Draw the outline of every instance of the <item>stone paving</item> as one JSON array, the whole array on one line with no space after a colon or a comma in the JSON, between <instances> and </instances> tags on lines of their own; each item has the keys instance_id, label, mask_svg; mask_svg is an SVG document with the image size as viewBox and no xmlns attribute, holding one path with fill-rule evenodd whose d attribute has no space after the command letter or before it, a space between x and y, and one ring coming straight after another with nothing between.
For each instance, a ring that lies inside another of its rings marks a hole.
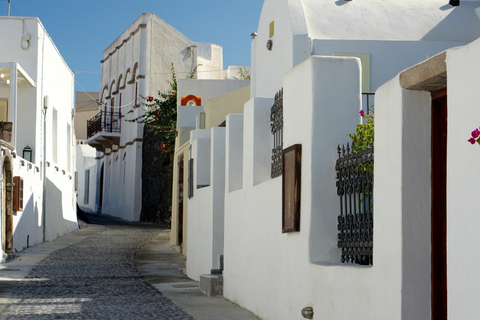
<instances>
[{"instance_id":1,"label":"stone paving","mask_svg":"<svg viewBox=\"0 0 480 320\"><path fill-rule=\"evenodd\" d=\"M141 248L162 230L157 226L146 224L125 223L118 220L93 221L107 226L106 230L90 237L74 245L54 252L34 268L10 293L11 299L2 312L1 319L99 319L103 320L112 319L194 319L144 280L135 265L135 252Z\"/></svg>"}]
</instances>

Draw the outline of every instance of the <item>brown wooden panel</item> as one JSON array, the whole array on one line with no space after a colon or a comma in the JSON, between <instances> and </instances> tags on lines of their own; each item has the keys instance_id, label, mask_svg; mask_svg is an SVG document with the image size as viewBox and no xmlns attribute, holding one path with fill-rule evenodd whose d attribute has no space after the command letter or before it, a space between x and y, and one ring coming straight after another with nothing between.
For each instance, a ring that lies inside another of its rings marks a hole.
<instances>
[{"instance_id":1,"label":"brown wooden panel","mask_svg":"<svg viewBox=\"0 0 480 320\"><path fill-rule=\"evenodd\" d=\"M300 226L301 180L301 162L302 146L298 144L283 150L282 169L282 233L300 231Z\"/></svg>"},{"instance_id":2,"label":"brown wooden panel","mask_svg":"<svg viewBox=\"0 0 480 320\"><path fill-rule=\"evenodd\" d=\"M432 172L431 177L432 201L431 224L431 242L432 246L431 259L432 303L432 320L442 320L447 319L447 254L446 250L447 246L446 204L447 188L446 184L447 168L447 99L446 95L436 94L437 98L432 101L432 121L431 134L432 138L431 149L431 168Z\"/></svg>"},{"instance_id":3,"label":"brown wooden panel","mask_svg":"<svg viewBox=\"0 0 480 320\"><path fill-rule=\"evenodd\" d=\"M23 178L19 177L20 176L15 176L14 179L14 194L13 199L14 197L13 206L13 210L16 211L23 211L24 193Z\"/></svg>"}]
</instances>

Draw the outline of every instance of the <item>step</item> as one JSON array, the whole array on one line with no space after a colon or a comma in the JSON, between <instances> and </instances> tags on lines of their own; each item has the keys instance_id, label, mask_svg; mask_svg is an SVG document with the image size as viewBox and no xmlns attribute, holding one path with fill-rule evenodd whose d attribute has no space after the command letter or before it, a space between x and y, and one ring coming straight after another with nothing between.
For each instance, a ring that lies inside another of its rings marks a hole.
<instances>
[{"instance_id":1,"label":"step","mask_svg":"<svg viewBox=\"0 0 480 320\"><path fill-rule=\"evenodd\" d=\"M214 274L216 275L210 274L205 274L200 276L200 288L201 292L210 297L215 296L223 295L223 276L220 274Z\"/></svg>"}]
</instances>

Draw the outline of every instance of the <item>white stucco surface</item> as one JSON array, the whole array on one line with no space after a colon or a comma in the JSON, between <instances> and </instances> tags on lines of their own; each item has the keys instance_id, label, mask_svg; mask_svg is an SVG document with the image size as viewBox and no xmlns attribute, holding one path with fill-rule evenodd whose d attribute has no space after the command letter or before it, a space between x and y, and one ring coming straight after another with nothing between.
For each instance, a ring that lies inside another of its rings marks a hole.
<instances>
[{"instance_id":1,"label":"white stucco surface","mask_svg":"<svg viewBox=\"0 0 480 320\"><path fill-rule=\"evenodd\" d=\"M308 29L312 38L347 39L371 39L449 41L474 41L480 31L480 22L473 9L480 7L480 1L461 1L461 6L453 7L446 2L441 0L418 1L414 0L402 0L401 2L390 0L358 1L345 2L345 1L308 0L303 2ZM358 17L364 17L360 22ZM463 30L460 34L456 31Z\"/></svg>"},{"instance_id":2,"label":"white stucco surface","mask_svg":"<svg viewBox=\"0 0 480 320\"><path fill-rule=\"evenodd\" d=\"M165 93L169 92L172 79L172 64L179 82L193 73L197 64L201 64L197 70L198 78L211 78L216 76L216 70L221 70L223 66L223 54L221 46L207 43L195 43L177 30L152 13L144 13L133 22L103 53L100 93L100 101L108 107L100 106L99 110L111 111L112 107L115 112L120 111L125 120L130 120L140 116L144 113L143 97L152 96L158 98L158 92ZM142 208L142 184L141 173L142 169L143 125L121 120L121 133L112 134L119 137L118 146L98 153L96 211L101 208L101 212L120 217L132 221L139 221ZM179 119L179 123L188 127L194 122L196 113L187 112L187 116ZM104 169L103 176L103 188L100 184L102 165ZM103 199L99 200L101 188Z\"/></svg>"},{"instance_id":3,"label":"white stucco surface","mask_svg":"<svg viewBox=\"0 0 480 320\"><path fill-rule=\"evenodd\" d=\"M225 181L225 128L211 128L213 129L194 130L191 135L192 157L194 161L194 196L188 200L189 213L187 226L188 230L187 247L186 254L188 258L186 264L187 276L199 282L201 274L210 274L211 269L219 269L219 257L224 253L224 203ZM208 186L204 186L207 179L208 179Z\"/></svg>"},{"instance_id":4,"label":"white stucco surface","mask_svg":"<svg viewBox=\"0 0 480 320\"><path fill-rule=\"evenodd\" d=\"M255 109L254 104L245 107L244 128L244 184L241 190L225 193L225 278L224 295L229 299L245 307L265 319L295 319L303 307L311 306L327 319L341 319L353 316L364 319L401 319L401 305L400 301L401 285L400 269L394 261L400 253L386 247L387 256L381 254L373 267L344 266L340 262L336 241L338 206L338 199L335 188L335 172L333 168L335 162L337 143L346 142L345 132L352 132L359 120L358 112L360 108L360 62L354 58L312 57L291 70L284 79L284 148L297 143L302 144L302 184L300 232L281 234L281 178L272 179L253 185L253 147L247 147L249 141L257 139L245 130L252 128L253 117L248 114ZM356 306L354 312L341 306L352 303ZM375 239L375 249L378 244L386 240L380 237ZM263 125L269 128L269 118L263 117ZM262 100L257 100L256 104L262 105ZM379 303L385 308L376 308Z\"/></svg>"},{"instance_id":5,"label":"white stucco surface","mask_svg":"<svg viewBox=\"0 0 480 320\"><path fill-rule=\"evenodd\" d=\"M38 18L20 17L0 17L0 41L3 45L0 54L0 67L5 68L1 73L12 73L15 68L22 71L31 81L28 85L24 80L22 84L0 85L0 99L8 99L8 120L14 123L12 142L14 149L11 153L8 148L2 147L2 166L8 157L12 164L12 175L22 177L24 181L24 211L17 211L13 219L13 249L19 251L26 247L43 241L43 213L42 201L46 201L46 211L47 221L45 239L50 241L77 228L75 204L74 179L75 164L74 159L75 151L74 126L72 117L74 89L74 79L73 74L66 64L52 40ZM44 132L42 111L46 95L48 98L48 106L46 118L46 155L43 151ZM33 149L32 162L22 160L23 149L28 145ZM46 172L46 199L43 198L43 165L46 161L49 165ZM30 42L22 41L22 35L30 35ZM1 221L3 231L5 221Z\"/></svg>"},{"instance_id":6,"label":"white stucco surface","mask_svg":"<svg viewBox=\"0 0 480 320\"><path fill-rule=\"evenodd\" d=\"M78 144L76 147L76 172L78 172L77 191L77 196L76 201L81 208L88 209L95 212L96 184L96 176L97 172L96 161L96 149L90 146L83 144ZM86 184L86 175L87 169L89 173L88 186ZM88 191L86 194L86 189L88 187Z\"/></svg>"},{"instance_id":7,"label":"white stucco surface","mask_svg":"<svg viewBox=\"0 0 480 320\"><path fill-rule=\"evenodd\" d=\"M477 13L480 6L480 1L463 1L461 6L453 7L441 0L418 1L408 0L399 2L391 0L384 1L380 0L371 1L287 0L278 1L266 0L260 18L256 37L252 42L252 97L271 97L281 88L283 76L293 67L311 55L333 55L337 53L369 54L371 59L371 70L367 70L371 77L371 92L375 91L379 86L393 77L402 70L448 48L464 45L480 37L480 21ZM274 42L271 50L266 49L267 40ZM269 27L274 22L274 35L270 37Z\"/></svg>"},{"instance_id":8,"label":"white stucco surface","mask_svg":"<svg viewBox=\"0 0 480 320\"><path fill-rule=\"evenodd\" d=\"M447 256L448 318L474 319L476 302L480 299L478 288L480 284L480 277L475 267L479 260L478 256L469 254L480 240L480 235L477 224L470 221L475 221L480 205L477 188L480 171L478 164L480 157L480 146L476 145L472 146L465 140L470 138L469 133L480 126L480 110L478 106L480 76L480 41L477 40L468 46L447 51L447 103L448 107L447 150Z\"/></svg>"}]
</instances>

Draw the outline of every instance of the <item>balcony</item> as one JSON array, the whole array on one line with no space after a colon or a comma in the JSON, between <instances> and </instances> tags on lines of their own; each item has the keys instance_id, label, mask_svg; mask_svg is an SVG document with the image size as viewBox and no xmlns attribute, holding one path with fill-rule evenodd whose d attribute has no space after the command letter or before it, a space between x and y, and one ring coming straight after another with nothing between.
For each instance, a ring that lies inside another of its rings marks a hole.
<instances>
[{"instance_id":1,"label":"balcony","mask_svg":"<svg viewBox=\"0 0 480 320\"><path fill-rule=\"evenodd\" d=\"M116 112L100 111L99 113L89 120L87 120L87 138L86 143L97 149L97 151L104 152L107 147L111 149L113 145L117 145L120 143L121 123L121 112Z\"/></svg>"}]
</instances>

